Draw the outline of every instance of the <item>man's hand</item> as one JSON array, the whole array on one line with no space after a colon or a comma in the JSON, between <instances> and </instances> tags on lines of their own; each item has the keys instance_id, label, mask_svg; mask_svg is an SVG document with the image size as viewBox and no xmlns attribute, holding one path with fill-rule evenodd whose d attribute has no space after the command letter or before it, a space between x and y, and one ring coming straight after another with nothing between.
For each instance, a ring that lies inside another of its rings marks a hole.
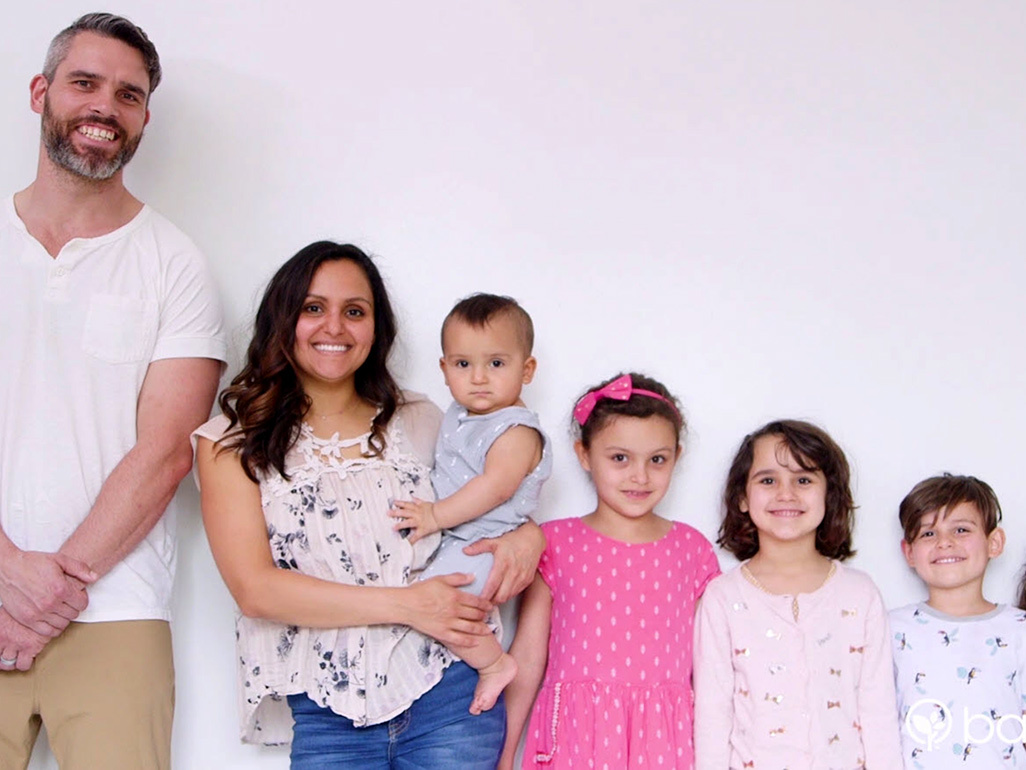
<instances>
[{"instance_id":1,"label":"man's hand","mask_svg":"<svg viewBox=\"0 0 1026 770\"><path fill-rule=\"evenodd\" d=\"M423 538L440 530L434 511L434 503L420 500L415 498L411 501L396 501L393 505L393 510L388 513L393 518L397 519L395 530L409 530L408 541L412 544Z\"/></svg>"},{"instance_id":2,"label":"man's hand","mask_svg":"<svg viewBox=\"0 0 1026 770\"><path fill-rule=\"evenodd\" d=\"M501 604L524 590L533 581L539 561L546 545L545 537L541 529L531 521L498 538L483 538L462 549L468 556L488 552L493 553L494 563L480 596L497 604Z\"/></svg>"},{"instance_id":3,"label":"man's hand","mask_svg":"<svg viewBox=\"0 0 1026 770\"><path fill-rule=\"evenodd\" d=\"M56 637L87 607L88 601L85 587L97 580L97 574L83 562L63 554L16 550L0 563L0 603L12 619L29 630L45 637Z\"/></svg>"},{"instance_id":4,"label":"man's hand","mask_svg":"<svg viewBox=\"0 0 1026 770\"><path fill-rule=\"evenodd\" d=\"M33 661L49 641L48 637L38 634L14 620L5 608L0 608L0 672L13 670L26 671L31 667ZM16 661L9 664L5 661Z\"/></svg>"}]
</instances>

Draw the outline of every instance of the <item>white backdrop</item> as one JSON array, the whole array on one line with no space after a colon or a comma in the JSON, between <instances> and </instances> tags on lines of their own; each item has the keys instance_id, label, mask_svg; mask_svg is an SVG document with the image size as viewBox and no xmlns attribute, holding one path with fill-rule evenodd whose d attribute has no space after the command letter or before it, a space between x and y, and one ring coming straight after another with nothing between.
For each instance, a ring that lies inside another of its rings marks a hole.
<instances>
[{"instance_id":1,"label":"white backdrop","mask_svg":"<svg viewBox=\"0 0 1026 770\"><path fill-rule=\"evenodd\" d=\"M573 399L585 387L624 368L656 375L682 398L692 428L685 459L661 513L693 524L714 539L724 474L740 437L772 417L795 416L820 422L847 450L856 474L858 566L872 573L891 606L921 598L923 591L900 557L896 505L916 480L941 471L974 473L993 484L1005 508L1009 547L987 576L990 599L1010 601L1026 549L1021 455L1026 422L1020 401L1026 379L1022 340L1026 241L1026 101L1026 5L1015 2L815 2L556 1L200 2L153 3L125 0L116 9L146 28L162 54L166 80L154 96L148 134L127 175L129 187L191 234L209 256L224 297L236 357L245 341L254 304L272 270L304 244L322 237L354 242L377 255L403 322L397 365L403 384L448 402L437 366L439 322L456 299L479 289L514 295L534 315L539 373L525 395L556 441L556 472L544 491L543 519L586 513L593 503L591 489L572 459L566 425ZM175 633L178 692L174 746L176 768L283 768L285 752L239 745L234 690L233 605L213 566L196 512L181 522ZM10 5L0 36L0 99L7 150L0 154L0 177L8 191L25 187L34 172L39 119L28 109L28 85L53 34L92 6L52 0ZM37 747L32 769L56 767L45 747Z\"/></svg>"}]
</instances>

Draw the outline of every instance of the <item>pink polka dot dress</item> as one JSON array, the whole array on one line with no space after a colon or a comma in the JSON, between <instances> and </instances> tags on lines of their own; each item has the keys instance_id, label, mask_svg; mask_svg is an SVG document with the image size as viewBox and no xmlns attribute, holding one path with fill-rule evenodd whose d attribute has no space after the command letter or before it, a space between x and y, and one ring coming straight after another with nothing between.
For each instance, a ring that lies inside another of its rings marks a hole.
<instances>
[{"instance_id":1,"label":"pink polka dot dress","mask_svg":"<svg viewBox=\"0 0 1026 770\"><path fill-rule=\"evenodd\" d=\"M694 764L693 735L692 646L695 605L709 580L720 572L711 544L695 528L675 522L667 535L653 543L627 544L601 535L575 517L542 524L549 543L538 568L552 595L551 626L546 674L531 715L523 757L523 768L590 768L614 770L629 768L691 769Z\"/></svg>"}]
</instances>

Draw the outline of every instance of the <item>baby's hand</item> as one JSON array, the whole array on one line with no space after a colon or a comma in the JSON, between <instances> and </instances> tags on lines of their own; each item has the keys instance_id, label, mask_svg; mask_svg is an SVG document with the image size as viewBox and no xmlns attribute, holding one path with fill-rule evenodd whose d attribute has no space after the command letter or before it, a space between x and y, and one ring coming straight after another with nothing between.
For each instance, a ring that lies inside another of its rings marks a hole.
<instances>
[{"instance_id":1,"label":"baby's hand","mask_svg":"<svg viewBox=\"0 0 1026 770\"><path fill-rule=\"evenodd\" d=\"M408 540L412 544L440 529L434 514L434 503L415 499L411 501L396 501L389 515L398 520L394 528L398 531L408 530Z\"/></svg>"}]
</instances>

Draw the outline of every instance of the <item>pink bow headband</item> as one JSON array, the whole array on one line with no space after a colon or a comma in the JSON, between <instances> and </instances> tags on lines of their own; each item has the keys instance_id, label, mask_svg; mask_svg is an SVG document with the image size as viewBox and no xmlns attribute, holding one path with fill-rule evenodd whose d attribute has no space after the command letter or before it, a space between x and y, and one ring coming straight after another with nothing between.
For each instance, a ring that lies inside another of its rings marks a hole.
<instances>
[{"instance_id":1,"label":"pink bow headband","mask_svg":"<svg viewBox=\"0 0 1026 770\"><path fill-rule=\"evenodd\" d=\"M625 374L602 387L588 392L575 405L573 415L578 424L583 426L590 417L598 402L603 399L610 399L627 402L633 395L647 396L666 402L677 412L676 406L664 396L652 391L638 388L634 388L631 375Z\"/></svg>"}]
</instances>

